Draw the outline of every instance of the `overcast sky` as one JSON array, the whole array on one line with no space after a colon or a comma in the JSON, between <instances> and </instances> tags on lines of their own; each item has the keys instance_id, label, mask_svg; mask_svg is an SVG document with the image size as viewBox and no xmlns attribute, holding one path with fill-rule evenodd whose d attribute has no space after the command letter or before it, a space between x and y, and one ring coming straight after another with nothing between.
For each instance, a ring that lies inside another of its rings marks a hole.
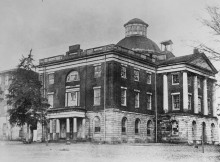
<instances>
[{"instance_id":1,"label":"overcast sky","mask_svg":"<svg viewBox=\"0 0 220 162\"><path fill-rule=\"evenodd\" d=\"M173 42L173 53L177 56L191 54L193 49L191 46L194 41L198 41L211 44L210 42L214 40L212 31L202 25L198 19L208 16L205 9L207 5L219 5L220 3L216 0L42 0L15 0L0 0L0 57L0 71L13 68L17 65L22 55L26 56L31 48L33 49L33 55L38 64L38 59L58 55L65 53L70 45L80 44L82 49L90 48L110 44L115 44L124 37L124 24L131 19L135 18L139 18L149 24L148 31L148 37L159 45L161 41L171 39Z\"/></svg>"}]
</instances>

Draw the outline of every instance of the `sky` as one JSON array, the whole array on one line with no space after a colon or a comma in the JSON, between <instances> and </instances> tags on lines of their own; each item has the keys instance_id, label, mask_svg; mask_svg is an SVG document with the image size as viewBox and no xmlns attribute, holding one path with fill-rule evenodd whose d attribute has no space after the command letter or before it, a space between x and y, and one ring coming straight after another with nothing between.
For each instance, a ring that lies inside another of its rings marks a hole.
<instances>
[{"instance_id":1,"label":"sky","mask_svg":"<svg viewBox=\"0 0 220 162\"><path fill-rule=\"evenodd\" d=\"M171 39L173 42L173 53L177 56L192 54L193 48L197 42L205 43L216 48L215 40L218 39L211 30L203 25L200 20L203 18L209 18L205 9L208 5L220 6L220 2L216 0L18 0L0 0L0 71L15 68L19 61L22 55L27 56L31 48L35 60L35 64L38 64L39 59L64 54L68 51L69 46L76 44L80 44L82 49L86 49L109 44L116 44L125 37L125 33L123 25L130 20L134 18L139 18L149 24L147 37L154 41L160 48L160 42Z\"/></svg>"}]
</instances>

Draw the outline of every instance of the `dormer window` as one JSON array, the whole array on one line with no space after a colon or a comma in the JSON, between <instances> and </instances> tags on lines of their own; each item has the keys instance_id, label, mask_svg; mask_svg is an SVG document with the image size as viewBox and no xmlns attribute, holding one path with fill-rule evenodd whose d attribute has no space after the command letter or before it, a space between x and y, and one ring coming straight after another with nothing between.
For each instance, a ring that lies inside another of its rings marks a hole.
<instances>
[{"instance_id":1,"label":"dormer window","mask_svg":"<svg viewBox=\"0 0 220 162\"><path fill-rule=\"evenodd\" d=\"M76 71L73 71L69 73L67 77L66 82L80 81L78 80L80 80L79 75L80 74Z\"/></svg>"}]
</instances>

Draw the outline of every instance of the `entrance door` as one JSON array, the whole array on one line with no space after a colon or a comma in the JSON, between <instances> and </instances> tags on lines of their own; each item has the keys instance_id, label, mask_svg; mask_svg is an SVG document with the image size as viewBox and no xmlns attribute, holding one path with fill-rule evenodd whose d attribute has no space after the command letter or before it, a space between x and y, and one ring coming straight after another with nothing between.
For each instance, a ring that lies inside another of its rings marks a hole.
<instances>
[{"instance_id":1,"label":"entrance door","mask_svg":"<svg viewBox=\"0 0 220 162\"><path fill-rule=\"evenodd\" d=\"M64 138L65 140L66 136L66 123L65 119L61 119L60 122L60 138Z\"/></svg>"}]
</instances>

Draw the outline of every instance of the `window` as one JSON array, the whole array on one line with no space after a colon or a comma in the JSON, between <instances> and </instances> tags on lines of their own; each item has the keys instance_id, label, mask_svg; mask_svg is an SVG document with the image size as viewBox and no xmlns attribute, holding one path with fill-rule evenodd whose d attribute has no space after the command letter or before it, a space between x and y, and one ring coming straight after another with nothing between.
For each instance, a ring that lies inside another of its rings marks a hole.
<instances>
[{"instance_id":1,"label":"window","mask_svg":"<svg viewBox=\"0 0 220 162\"><path fill-rule=\"evenodd\" d=\"M139 134L140 132L140 119L136 119L135 122L135 134Z\"/></svg>"},{"instance_id":2,"label":"window","mask_svg":"<svg viewBox=\"0 0 220 162\"><path fill-rule=\"evenodd\" d=\"M121 68L121 78L126 78L126 68L127 67L123 66Z\"/></svg>"},{"instance_id":3,"label":"window","mask_svg":"<svg viewBox=\"0 0 220 162\"><path fill-rule=\"evenodd\" d=\"M96 87L92 88L94 89L94 105L98 106L99 104L100 106L101 98L101 87Z\"/></svg>"},{"instance_id":4,"label":"window","mask_svg":"<svg viewBox=\"0 0 220 162\"><path fill-rule=\"evenodd\" d=\"M139 70L134 70L134 79L135 81L139 81Z\"/></svg>"},{"instance_id":5,"label":"window","mask_svg":"<svg viewBox=\"0 0 220 162\"><path fill-rule=\"evenodd\" d=\"M187 80L188 78L188 85L191 86L192 82L192 77L190 76L188 76Z\"/></svg>"},{"instance_id":6,"label":"window","mask_svg":"<svg viewBox=\"0 0 220 162\"><path fill-rule=\"evenodd\" d=\"M7 74L5 77L5 85L8 85L9 83L9 76Z\"/></svg>"},{"instance_id":7,"label":"window","mask_svg":"<svg viewBox=\"0 0 220 162\"><path fill-rule=\"evenodd\" d=\"M151 120L150 119L147 123L147 136L152 136L153 134L153 129L154 131L153 125Z\"/></svg>"},{"instance_id":8,"label":"window","mask_svg":"<svg viewBox=\"0 0 220 162\"><path fill-rule=\"evenodd\" d=\"M151 84L151 74L148 73L147 76L147 84Z\"/></svg>"},{"instance_id":9,"label":"window","mask_svg":"<svg viewBox=\"0 0 220 162\"><path fill-rule=\"evenodd\" d=\"M79 106L80 104L80 93L79 88L75 88L71 89L67 89L66 92L66 104L67 108L69 106Z\"/></svg>"},{"instance_id":10,"label":"window","mask_svg":"<svg viewBox=\"0 0 220 162\"><path fill-rule=\"evenodd\" d=\"M48 94L48 104L50 104L50 108L53 108L53 94Z\"/></svg>"},{"instance_id":11,"label":"window","mask_svg":"<svg viewBox=\"0 0 220 162\"><path fill-rule=\"evenodd\" d=\"M192 123L192 137L194 137L195 139L196 135L196 122L194 120Z\"/></svg>"},{"instance_id":12,"label":"window","mask_svg":"<svg viewBox=\"0 0 220 162\"><path fill-rule=\"evenodd\" d=\"M67 82L79 81L80 80L79 73L77 71L73 71L69 73L66 79L66 83Z\"/></svg>"},{"instance_id":13,"label":"window","mask_svg":"<svg viewBox=\"0 0 220 162\"><path fill-rule=\"evenodd\" d=\"M215 130L215 126L213 122L211 125L211 140L214 141Z\"/></svg>"},{"instance_id":14,"label":"window","mask_svg":"<svg viewBox=\"0 0 220 162\"><path fill-rule=\"evenodd\" d=\"M100 126L100 121L99 117L95 117L94 120L94 132L96 133L100 133L100 129L101 131Z\"/></svg>"},{"instance_id":15,"label":"window","mask_svg":"<svg viewBox=\"0 0 220 162\"><path fill-rule=\"evenodd\" d=\"M172 77L172 83L173 85L178 84L179 84L179 74L173 74Z\"/></svg>"},{"instance_id":16,"label":"window","mask_svg":"<svg viewBox=\"0 0 220 162\"><path fill-rule=\"evenodd\" d=\"M127 118L125 117L123 117L122 122L122 134L126 134L127 130Z\"/></svg>"},{"instance_id":17,"label":"window","mask_svg":"<svg viewBox=\"0 0 220 162\"><path fill-rule=\"evenodd\" d=\"M173 95L172 96L172 102L173 110L180 110L180 95L179 94L175 94Z\"/></svg>"},{"instance_id":18,"label":"window","mask_svg":"<svg viewBox=\"0 0 220 162\"><path fill-rule=\"evenodd\" d=\"M121 104L122 106L126 106L127 104L127 102L126 97L127 97L126 90L128 88L122 87L121 88Z\"/></svg>"},{"instance_id":19,"label":"window","mask_svg":"<svg viewBox=\"0 0 220 162\"><path fill-rule=\"evenodd\" d=\"M201 81L199 77L197 80L197 84L198 88L201 88Z\"/></svg>"},{"instance_id":20,"label":"window","mask_svg":"<svg viewBox=\"0 0 220 162\"><path fill-rule=\"evenodd\" d=\"M102 77L101 76L101 65L98 65L94 66L94 78Z\"/></svg>"},{"instance_id":21,"label":"window","mask_svg":"<svg viewBox=\"0 0 220 162\"><path fill-rule=\"evenodd\" d=\"M211 99L208 99L208 114L211 114Z\"/></svg>"},{"instance_id":22,"label":"window","mask_svg":"<svg viewBox=\"0 0 220 162\"><path fill-rule=\"evenodd\" d=\"M172 135L178 135L179 130L178 127L178 122L175 120L171 122L172 126Z\"/></svg>"},{"instance_id":23,"label":"window","mask_svg":"<svg viewBox=\"0 0 220 162\"><path fill-rule=\"evenodd\" d=\"M39 75L39 80L42 84L43 82L43 75Z\"/></svg>"},{"instance_id":24,"label":"window","mask_svg":"<svg viewBox=\"0 0 220 162\"><path fill-rule=\"evenodd\" d=\"M147 94L147 110L151 110L152 108L152 101L151 98L152 100L151 94Z\"/></svg>"},{"instance_id":25,"label":"window","mask_svg":"<svg viewBox=\"0 0 220 162\"><path fill-rule=\"evenodd\" d=\"M54 84L54 74L52 73L53 74L48 74L49 82L49 84Z\"/></svg>"},{"instance_id":26,"label":"window","mask_svg":"<svg viewBox=\"0 0 220 162\"><path fill-rule=\"evenodd\" d=\"M192 108L192 96L190 95L188 95L188 110L191 110Z\"/></svg>"},{"instance_id":27,"label":"window","mask_svg":"<svg viewBox=\"0 0 220 162\"><path fill-rule=\"evenodd\" d=\"M201 112L202 102L202 98L200 97L198 97L198 112L200 113Z\"/></svg>"},{"instance_id":28,"label":"window","mask_svg":"<svg viewBox=\"0 0 220 162\"><path fill-rule=\"evenodd\" d=\"M137 91L135 91L135 108L139 108L139 92Z\"/></svg>"}]
</instances>

